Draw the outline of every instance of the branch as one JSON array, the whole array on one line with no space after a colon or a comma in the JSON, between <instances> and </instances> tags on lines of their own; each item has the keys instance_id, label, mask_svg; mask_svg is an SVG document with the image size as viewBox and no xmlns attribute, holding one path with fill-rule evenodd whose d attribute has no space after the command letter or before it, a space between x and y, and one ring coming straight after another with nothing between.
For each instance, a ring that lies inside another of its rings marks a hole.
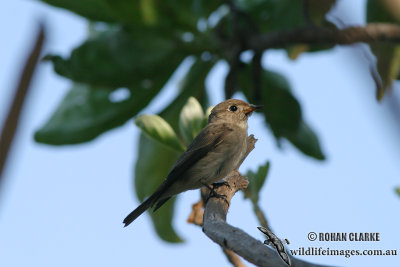
<instances>
[{"instance_id":1,"label":"branch","mask_svg":"<svg viewBox=\"0 0 400 267\"><path fill-rule=\"evenodd\" d=\"M400 27L394 24L384 23L370 23L363 27L359 26L349 27L341 29L322 27L301 27L293 29L276 31L249 37L246 45L248 49L257 50L255 51L264 50L270 48L276 48L288 45L305 43L307 44L330 45L346 45L361 42L369 43L384 42L391 42L396 43L400 42Z\"/></svg>"},{"instance_id":2,"label":"branch","mask_svg":"<svg viewBox=\"0 0 400 267\"><path fill-rule=\"evenodd\" d=\"M227 196L224 199L213 197L207 200L204 211L203 232L212 240L218 244L223 248L232 251L250 262L258 266L272 267L287 266L278 255L277 252L266 246L243 231L226 223L226 217L229 207L231 199L238 190L246 188L248 184L247 179L240 174L237 170L243 161L243 159L234 171L224 179L230 186L224 185L214 189L217 194L221 194ZM313 264L292 258L292 265L299 267L321 267L322 265ZM254 145L257 140L252 135L248 137L248 148L245 158L254 149Z\"/></svg>"},{"instance_id":3,"label":"branch","mask_svg":"<svg viewBox=\"0 0 400 267\"><path fill-rule=\"evenodd\" d=\"M255 213L259 223L260 223L260 225L266 228L271 231L272 231L267 219L265 215L260 207L257 203L252 202L253 208L254 213Z\"/></svg>"},{"instance_id":4,"label":"branch","mask_svg":"<svg viewBox=\"0 0 400 267\"><path fill-rule=\"evenodd\" d=\"M203 187L201 189L201 198L199 201L192 205L192 211L187 220L188 223L191 223L202 227L203 225L204 206L204 202L206 202L210 192L207 188ZM231 262L234 267L244 267L246 266L242 261L240 257L232 251L223 247L222 248L222 249L227 258L229 262Z\"/></svg>"},{"instance_id":5,"label":"branch","mask_svg":"<svg viewBox=\"0 0 400 267\"><path fill-rule=\"evenodd\" d=\"M36 40L23 69L17 86L15 89L15 94L13 98L12 103L3 126L0 138L0 187L1 185L2 175L6 162L7 156L17 129L18 124L20 116L25 100L35 69L36 64L39 58L43 45L45 37L44 26L40 23L39 31L36 37Z\"/></svg>"}]
</instances>

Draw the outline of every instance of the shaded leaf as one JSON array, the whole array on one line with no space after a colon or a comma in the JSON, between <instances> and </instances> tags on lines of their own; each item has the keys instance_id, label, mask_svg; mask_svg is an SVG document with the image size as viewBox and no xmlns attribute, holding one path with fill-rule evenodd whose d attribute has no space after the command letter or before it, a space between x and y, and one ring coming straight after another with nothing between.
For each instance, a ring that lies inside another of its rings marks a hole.
<instances>
[{"instance_id":1,"label":"shaded leaf","mask_svg":"<svg viewBox=\"0 0 400 267\"><path fill-rule=\"evenodd\" d=\"M381 79L381 83L377 85L377 89L376 96L379 101L384 97L386 90L391 90L392 88L393 82L397 77L399 73L400 67L400 46L396 46L392 44L371 44L371 50L377 59L377 68L379 75Z\"/></svg>"},{"instance_id":2,"label":"shaded leaf","mask_svg":"<svg viewBox=\"0 0 400 267\"><path fill-rule=\"evenodd\" d=\"M400 70L400 46L386 43L375 43L370 45L371 49L377 60L377 69L381 79L381 84L377 83L377 99L381 101L387 89L391 89L392 87L393 80L397 78ZM367 7L367 22L378 22L399 23L400 21L399 1L390 1L368 0Z\"/></svg>"},{"instance_id":3,"label":"shaded leaf","mask_svg":"<svg viewBox=\"0 0 400 267\"><path fill-rule=\"evenodd\" d=\"M194 64L190 68L185 77L179 85L180 94L176 98L160 115L167 120L174 129L179 128L179 116L181 111L183 107L186 103L189 97L193 97L199 100L200 104L204 108L208 106L208 97L206 93L205 86L205 80L209 72L215 63L215 61L204 61L197 58Z\"/></svg>"},{"instance_id":4,"label":"shaded leaf","mask_svg":"<svg viewBox=\"0 0 400 267\"><path fill-rule=\"evenodd\" d=\"M151 195L166 177L171 168L180 153L167 148L161 144L141 134L139 141L138 157L135 166L135 187L136 193L140 201L143 201L147 196ZM174 243L179 242L183 242L172 226L172 220L174 212L174 205L176 198L172 198L155 212L149 211L154 226L159 237L165 241Z\"/></svg>"},{"instance_id":5,"label":"shaded leaf","mask_svg":"<svg viewBox=\"0 0 400 267\"><path fill-rule=\"evenodd\" d=\"M302 11L302 1L280 0L268 0L264 1L252 0L247 1L241 1L240 4L243 9L250 14L253 19L258 22L258 26L260 26L260 31L265 32L291 28L295 26L299 26L304 25L304 19Z\"/></svg>"},{"instance_id":6,"label":"shaded leaf","mask_svg":"<svg viewBox=\"0 0 400 267\"><path fill-rule=\"evenodd\" d=\"M106 53L101 53L101 49L91 52L92 45L80 47L87 52L79 52L76 56L72 56L68 64L58 66L65 76L79 80L84 80L97 84L119 85L124 84L130 84L128 98L119 102L110 102L110 94L117 86L92 86L84 84L77 84L72 88L50 119L35 135L35 141L51 144L73 144L88 141L108 130L123 124L127 120L134 116L149 103L162 88L171 76L184 57L178 54L171 57L168 64L159 67L150 68L143 73L136 72L137 76L124 73L123 67L131 63L122 59L124 55L117 49L113 48L108 59L117 64L112 64L107 59ZM87 56L87 61L77 58L80 53ZM104 60L97 61L92 58L101 58L104 54ZM111 60L114 56L119 59L115 61ZM150 63L141 62L145 65Z\"/></svg>"},{"instance_id":7,"label":"shaded leaf","mask_svg":"<svg viewBox=\"0 0 400 267\"><path fill-rule=\"evenodd\" d=\"M153 11L155 15L158 19L159 25L163 26L167 28L178 28L182 30L192 31L193 33L197 31L197 23L199 18L206 18L221 5L224 3L222 1L204 0L185 1L175 0L163 1L165 0L153 0ZM147 0L141 0L144 1L149 1Z\"/></svg>"},{"instance_id":8,"label":"shaded leaf","mask_svg":"<svg viewBox=\"0 0 400 267\"><path fill-rule=\"evenodd\" d=\"M312 129L303 121L300 125L299 129L295 132L286 136L285 137L302 152L307 155L319 160L324 160L325 157L321 149L320 144L318 138Z\"/></svg>"},{"instance_id":9,"label":"shaded leaf","mask_svg":"<svg viewBox=\"0 0 400 267\"><path fill-rule=\"evenodd\" d=\"M400 187L396 187L398 188L395 188L395 192L399 195L397 196L400 196Z\"/></svg>"},{"instance_id":10,"label":"shaded leaf","mask_svg":"<svg viewBox=\"0 0 400 267\"><path fill-rule=\"evenodd\" d=\"M135 123L142 131L145 134L149 137L174 150L183 152L184 148L178 139L177 136L172 128L164 119L157 115L148 115L144 114L139 116L135 118Z\"/></svg>"},{"instance_id":11,"label":"shaded leaf","mask_svg":"<svg viewBox=\"0 0 400 267\"><path fill-rule=\"evenodd\" d=\"M130 94L128 98L119 102L112 102L110 99L110 88L93 88L84 84L75 84L66 95L48 121L40 129L36 131L34 138L38 142L55 145L74 144L88 141L93 139L102 133L108 130L121 125L145 107L159 90L152 91L143 89L133 90L128 89Z\"/></svg>"},{"instance_id":12,"label":"shaded leaf","mask_svg":"<svg viewBox=\"0 0 400 267\"><path fill-rule=\"evenodd\" d=\"M136 28L146 26L153 26L156 19L152 10L152 5L155 1L147 0L134 0L136 1L128 0L101 0L107 4L108 11L113 14L115 21L121 22L127 24Z\"/></svg>"},{"instance_id":13,"label":"shaded leaf","mask_svg":"<svg viewBox=\"0 0 400 267\"><path fill-rule=\"evenodd\" d=\"M191 29L196 26L196 22L199 17L206 17L220 5L221 1L204 1L200 0L192 1L186 1L138 0L71 0L42 0L42 1L54 6L66 9L94 21L112 22L116 22L135 27L151 26L166 29Z\"/></svg>"},{"instance_id":14,"label":"shaded leaf","mask_svg":"<svg viewBox=\"0 0 400 267\"><path fill-rule=\"evenodd\" d=\"M245 198L249 198L253 203L257 203L259 199L259 193L267 178L270 167L270 162L268 161L263 165L259 166L257 171L256 173L250 170L247 172L245 176L249 179L249 183L248 187L244 190L243 190Z\"/></svg>"},{"instance_id":15,"label":"shaded leaf","mask_svg":"<svg viewBox=\"0 0 400 267\"><path fill-rule=\"evenodd\" d=\"M199 102L193 97L189 97L186 104L184 106L181 111L179 119L179 126L182 135L187 143L190 143L197 135L203 127L203 123L204 115L203 110Z\"/></svg>"},{"instance_id":16,"label":"shaded leaf","mask_svg":"<svg viewBox=\"0 0 400 267\"><path fill-rule=\"evenodd\" d=\"M302 13L307 12L309 17L310 23L315 26L323 26L328 28L337 29L336 25L326 20L326 15L332 7L336 2L336 0L308 0L307 10L303 7ZM296 59L300 54L304 52L317 52L333 48L335 45L318 45L302 44L294 45L287 48L286 50L290 59Z\"/></svg>"},{"instance_id":17,"label":"shaded leaf","mask_svg":"<svg viewBox=\"0 0 400 267\"><path fill-rule=\"evenodd\" d=\"M290 85L284 76L278 73L270 71L263 71L263 85L261 97L261 100L264 106L263 111L267 121L270 125L276 137L277 136L283 136L298 130L302 118L300 105L295 97L290 93Z\"/></svg>"},{"instance_id":18,"label":"shaded leaf","mask_svg":"<svg viewBox=\"0 0 400 267\"><path fill-rule=\"evenodd\" d=\"M178 234L172 225L172 222L174 214L175 204L176 198L172 198L166 202L162 207L157 210L157 212L152 212L150 213L153 224L158 235L161 239L167 242L174 243L180 243L184 241Z\"/></svg>"},{"instance_id":19,"label":"shaded leaf","mask_svg":"<svg viewBox=\"0 0 400 267\"><path fill-rule=\"evenodd\" d=\"M42 0L42 1L54 6L62 8L67 9L77 14L85 17L92 20L97 21L112 22L116 20L114 16L108 7L106 1L102 0Z\"/></svg>"},{"instance_id":20,"label":"shaded leaf","mask_svg":"<svg viewBox=\"0 0 400 267\"><path fill-rule=\"evenodd\" d=\"M255 93L250 91L253 87L252 75L250 65L246 65L239 74L239 82L241 88L247 97L252 103L265 105L262 110L265 116L267 122L276 137L280 137L294 132L299 128L302 118L300 105L295 97L291 93L291 89L289 83L285 77L279 73L267 70L262 70L261 90L256 97Z\"/></svg>"},{"instance_id":21,"label":"shaded leaf","mask_svg":"<svg viewBox=\"0 0 400 267\"><path fill-rule=\"evenodd\" d=\"M263 111L265 116L266 121L277 139L283 138L287 139L306 155L319 159L325 158L322 152L317 136L309 126L303 120L301 113L300 105L296 99L291 93L290 86L286 78L282 75L276 72L263 70L262 78L261 97L255 97L255 93L250 90L253 86L251 78L251 70L250 65L244 65L240 73L239 80L241 89L246 96L252 103L264 105Z\"/></svg>"},{"instance_id":22,"label":"shaded leaf","mask_svg":"<svg viewBox=\"0 0 400 267\"><path fill-rule=\"evenodd\" d=\"M196 31L197 21L200 17L208 17L216 8L222 4L220 1L203 0L187 1L171 0L167 1L161 0L138 0L134 1L128 0L105 0L109 5L110 8L118 19L126 24L135 26L133 25L140 23L149 26L160 28L169 31L177 29L181 30Z\"/></svg>"},{"instance_id":23,"label":"shaded leaf","mask_svg":"<svg viewBox=\"0 0 400 267\"><path fill-rule=\"evenodd\" d=\"M203 121L203 125L202 123L203 127L205 127L207 125L209 116L210 115L212 110L215 106L211 106L206 109Z\"/></svg>"},{"instance_id":24,"label":"shaded leaf","mask_svg":"<svg viewBox=\"0 0 400 267\"><path fill-rule=\"evenodd\" d=\"M286 48L286 52L287 52L289 58L293 60L297 59L300 54L305 53L309 53L320 52L326 50L331 49L336 46L334 45L327 45L307 44L301 44L297 45L293 45ZM337 29L336 25L328 21L325 21L321 23L317 24L326 28Z\"/></svg>"},{"instance_id":25,"label":"shaded leaf","mask_svg":"<svg viewBox=\"0 0 400 267\"><path fill-rule=\"evenodd\" d=\"M303 1L283 0L268 0L262 1L256 0L240 1L239 4L250 16L254 24L256 22L257 28L262 32L266 32L284 30L304 26L308 24L305 19L304 12ZM335 4L336 0L308 0L308 11L310 22L317 26L335 27L334 25L326 20L325 15L331 8ZM334 46L319 46L303 44L284 47L287 51L290 58L294 59L303 52L311 52L324 50L332 48Z\"/></svg>"},{"instance_id":26,"label":"shaded leaf","mask_svg":"<svg viewBox=\"0 0 400 267\"><path fill-rule=\"evenodd\" d=\"M326 18L325 20L326 15L336 3L336 0L308 0L309 4L308 5L308 11L311 19L313 23L319 26L323 24L326 22Z\"/></svg>"},{"instance_id":27,"label":"shaded leaf","mask_svg":"<svg viewBox=\"0 0 400 267\"><path fill-rule=\"evenodd\" d=\"M156 83L155 78L163 73L171 74L185 57L179 50L179 46L175 41L159 32L149 30L129 32L118 28L114 28L97 34L73 50L69 58L65 59L59 56L49 55L44 58L53 62L55 71L59 74L78 82L88 83L93 85L100 86L121 87L125 86L130 87L140 85L147 88L151 88Z\"/></svg>"}]
</instances>

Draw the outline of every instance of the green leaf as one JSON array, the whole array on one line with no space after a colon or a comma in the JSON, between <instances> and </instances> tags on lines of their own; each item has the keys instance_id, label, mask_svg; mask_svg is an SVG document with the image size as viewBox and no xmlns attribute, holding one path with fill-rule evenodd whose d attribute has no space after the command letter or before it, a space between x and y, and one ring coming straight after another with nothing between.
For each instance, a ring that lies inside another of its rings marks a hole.
<instances>
[{"instance_id":1,"label":"green leaf","mask_svg":"<svg viewBox=\"0 0 400 267\"><path fill-rule=\"evenodd\" d=\"M97 21L111 22L115 21L114 16L108 7L106 1L100 0L41 0L44 2L51 5L62 8L67 9L77 14L85 17L92 20Z\"/></svg>"},{"instance_id":2,"label":"green leaf","mask_svg":"<svg viewBox=\"0 0 400 267\"><path fill-rule=\"evenodd\" d=\"M194 97L190 97L184 107L182 108L179 119L179 126L182 135L187 143L190 143L197 135L203 127L202 125L204 116L203 110L200 104Z\"/></svg>"},{"instance_id":3,"label":"green leaf","mask_svg":"<svg viewBox=\"0 0 400 267\"><path fill-rule=\"evenodd\" d=\"M302 1L280 0L267 0L263 1L253 0L243 1L240 2L243 9L250 14L253 19L257 21L261 31L264 32L292 28L295 26L299 26L304 25L304 20L302 10Z\"/></svg>"},{"instance_id":4,"label":"green leaf","mask_svg":"<svg viewBox=\"0 0 400 267\"><path fill-rule=\"evenodd\" d=\"M207 17L221 5L221 1L203 0L186 1L172 0L167 1L159 0L42 0L42 1L54 6L67 9L77 14L94 21L115 22L121 23L130 27L138 27L149 26L161 28L168 30L176 30L174 29L187 30L196 29L197 19L201 17Z\"/></svg>"},{"instance_id":5,"label":"green leaf","mask_svg":"<svg viewBox=\"0 0 400 267\"><path fill-rule=\"evenodd\" d=\"M309 10L310 18L314 24L318 25L322 25L326 20L325 18L327 13L328 13L335 4L337 0L308 0L308 6Z\"/></svg>"},{"instance_id":6,"label":"green leaf","mask_svg":"<svg viewBox=\"0 0 400 267\"><path fill-rule=\"evenodd\" d=\"M154 16L154 12L152 12L152 4L155 2L151 0L102 0L108 5L108 11L112 13L116 21L121 22L135 28L146 26L153 26L156 19Z\"/></svg>"},{"instance_id":7,"label":"green leaf","mask_svg":"<svg viewBox=\"0 0 400 267\"><path fill-rule=\"evenodd\" d=\"M186 103L189 97L193 97L198 99L203 108L208 106L208 97L206 93L205 86L205 80L209 72L216 62L212 60L208 61L204 61L200 59L196 59L196 60L187 73L184 79L180 82L179 87L180 94L176 98L161 114L170 124L174 128L179 128L179 116L181 111L183 107Z\"/></svg>"},{"instance_id":8,"label":"green leaf","mask_svg":"<svg viewBox=\"0 0 400 267\"><path fill-rule=\"evenodd\" d=\"M171 0L167 1L161 0L142 0L142 6L145 5L147 9L141 9L147 14L152 14L147 16L153 17L153 25L157 25L159 27L163 27L167 29L179 29L183 31L192 31L193 33L197 31L197 23L199 18L203 17L207 17L221 5L222 5L222 1L202 0L183 1L177 0Z\"/></svg>"},{"instance_id":9,"label":"green leaf","mask_svg":"<svg viewBox=\"0 0 400 267\"><path fill-rule=\"evenodd\" d=\"M108 88L94 88L84 84L75 84L66 95L48 121L36 132L34 137L37 142L55 145L74 144L85 142L93 139L102 133L108 130L121 125L136 114L145 107L159 90L150 91L152 90L140 89L136 90L126 89L129 94L128 98L119 102L112 102L110 99L111 90Z\"/></svg>"},{"instance_id":10,"label":"green leaf","mask_svg":"<svg viewBox=\"0 0 400 267\"><path fill-rule=\"evenodd\" d=\"M284 136L294 145L301 151L305 154L319 160L324 160L325 158L320 146L318 138L311 128L303 121L300 125L299 129L295 133Z\"/></svg>"},{"instance_id":11,"label":"green leaf","mask_svg":"<svg viewBox=\"0 0 400 267\"><path fill-rule=\"evenodd\" d=\"M300 105L296 99L291 93L291 88L286 78L279 73L266 70L263 69L261 89L261 97L255 98L254 93L249 90L254 87L251 79L252 75L250 65L245 65L240 72L238 81L243 92L252 103L265 105L263 109L266 121L277 139L286 138L301 151L307 155L321 160L325 158L322 152L317 136L309 126L303 120L301 113Z\"/></svg>"},{"instance_id":12,"label":"green leaf","mask_svg":"<svg viewBox=\"0 0 400 267\"><path fill-rule=\"evenodd\" d=\"M395 192L400 196L400 187L396 187L398 188L395 188Z\"/></svg>"},{"instance_id":13,"label":"green leaf","mask_svg":"<svg viewBox=\"0 0 400 267\"><path fill-rule=\"evenodd\" d=\"M377 69L379 74L381 78L381 84L378 85L376 95L377 99L380 100L383 98L387 90L391 90L393 85L393 81L398 77L400 69L400 47L392 44L387 44L381 43L383 44L370 44L371 50L377 59Z\"/></svg>"},{"instance_id":14,"label":"green leaf","mask_svg":"<svg viewBox=\"0 0 400 267\"><path fill-rule=\"evenodd\" d=\"M246 177L249 179L249 183L248 187L244 190L243 190L245 198L249 198L253 203L257 203L259 199L259 193L267 178L270 167L270 162L268 161L263 165L259 166L257 171L255 174L254 172L250 170L246 173Z\"/></svg>"},{"instance_id":15,"label":"green leaf","mask_svg":"<svg viewBox=\"0 0 400 267\"><path fill-rule=\"evenodd\" d=\"M185 57L179 48L179 43L159 32L150 30L129 32L118 28L113 28L104 32L98 33L73 50L69 58L65 59L59 56L49 55L44 58L53 62L55 71L62 76L69 78L77 82L88 83L97 86L120 87L129 87L141 85L146 88L150 88L156 83L155 78L162 73L168 73L169 77Z\"/></svg>"},{"instance_id":16,"label":"green leaf","mask_svg":"<svg viewBox=\"0 0 400 267\"><path fill-rule=\"evenodd\" d=\"M171 223L173 219L176 198L172 198L166 202L162 207L155 212L150 213L153 224L158 235L161 239L167 242L174 243L180 243L185 242L176 232Z\"/></svg>"},{"instance_id":17,"label":"green leaf","mask_svg":"<svg viewBox=\"0 0 400 267\"><path fill-rule=\"evenodd\" d=\"M276 137L277 136L283 136L296 131L299 127L302 118L300 105L295 97L290 93L290 85L284 76L278 73L270 71L264 71L263 76L262 101L264 105L263 111L267 121L270 125Z\"/></svg>"},{"instance_id":18,"label":"green leaf","mask_svg":"<svg viewBox=\"0 0 400 267\"><path fill-rule=\"evenodd\" d=\"M395 23L400 21L400 3L396 1L369 0L367 2L367 22L378 22Z\"/></svg>"},{"instance_id":19,"label":"green leaf","mask_svg":"<svg viewBox=\"0 0 400 267\"><path fill-rule=\"evenodd\" d=\"M203 125L204 128L207 125L209 116L210 115L212 110L215 106L211 106L206 109L202 125Z\"/></svg>"},{"instance_id":20,"label":"green leaf","mask_svg":"<svg viewBox=\"0 0 400 267\"><path fill-rule=\"evenodd\" d=\"M135 187L136 193L140 201L143 201L147 196L151 195L167 176L169 171L179 155L176 151L169 149L162 145L160 143L148 138L142 134L139 140L139 146L137 160L135 166ZM149 211L155 229L160 238L165 241L175 243L183 241L175 231L172 225L172 220L174 213L174 205L176 198L171 198L160 208L155 212Z\"/></svg>"},{"instance_id":21,"label":"green leaf","mask_svg":"<svg viewBox=\"0 0 400 267\"><path fill-rule=\"evenodd\" d=\"M263 104L264 106L262 110L265 116L267 122L276 137L280 137L294 132L298 129L302 120L301 108L296 98L291 93L291 89L289 83L285 77L279 73L267 70L262 70L262 77L260 95L255 100L254 94L248 89L253 88L251 70L249 65L245 66L239 75L239 82L241 88L247 97L255 104Z\"/></svg>"},{"instance_id":22,"label":"green leaf","mask_svg":"<svg viewBox=\"0 0 400 267\"><path fill-rule=\"evenodd\" d=\"M139 115L135 120L136 125L141 129L143 133L149 137L174 150L183 152L184 148L178 139L177 136L172 128L164 119L157 115Z\"/></svg>"},{"instance_id":23,"label":"green leaf","mask_svg":"<svg viewBox=\"0 0 400 267\"><path fill-rule=\"evenodd\" d=\"M131 74L123 73L125 67L131 63L123 60L124 54L118 54L124 50L120 45L110 50L114 51L108 55L105 51L102 59L101 50L91 51L92 45L82 45L81 48L87 52L82 51L72 56L69 64L58 66L60 72L73 79L91 82L95 84L106 84L111 86L92 86L85 84L77 84L70 91L47 123L35 135L36 141L51 144L74 144L88 141L108 130L123 124L127 120L134 116L150 102L163 87L183 59L183 55L178 54L169 56L169 64L157 65L145 71L138 71ZM129 84L129 96L126 100L115 103L110 101L110 95L117 85ZM87 60L78 56L86 57ZM100 61L93 59L97 57ZM121 40L114 43L121 43ZM110 60L115 57L115 61Z\"/></svg>"},{"instance_id":24,"label":"green leaf","mask_svg":"<svg viewBox=\"0 0 400 267\"><path fill-rule=\"evenodd\" d=\"M385 94L386 90L392 88L393 80L396 79L400 71L400 46L386 43L378 43L374 44L370 44L371 49L377 60L377 69L381 79L381 84L377 83L377 99L381 100ZM400 6L397 1L391 1L369 0L367 4L367 22L373 22L400 23Z\"/></svg>"}]
</instances>

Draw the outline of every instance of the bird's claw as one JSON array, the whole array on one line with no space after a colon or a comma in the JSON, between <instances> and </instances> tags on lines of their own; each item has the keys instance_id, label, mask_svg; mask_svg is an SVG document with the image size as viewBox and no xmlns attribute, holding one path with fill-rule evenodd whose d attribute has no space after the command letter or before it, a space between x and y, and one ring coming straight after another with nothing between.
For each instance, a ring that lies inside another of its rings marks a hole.
<instances>
[{"instance_id":1,"label":"bird's claw","mask_svg":"<svg viewBox=\"0 0 400 267\"><path fill-rule=\"evenodd\" d=\"M214 190L215 189L216 189L224 185L230 188L231 190L231 188L230 184L226 181L225 180L221 180L221 181L216 182L212 184Z\"/></svg>"},{"instance_id":2,"label":"bird's claw","mask_svg":"<svg viewBox=\"0 0 400 267\"><path fill-rule=\"evenodd\" d=\"M207 200L213 197L223 199L229 207L229 203L227 199L227 196L223 194L219 194L214 190L217 188L225 184L225 183L230 187L227 183L228 182L224 181L219 183L220 182L214 183L211 185L214 187L212 187L209 185L204 183L202 184L210 190L210 193L207 199Z\"/></svg>"},{"instance_id":3,"label":"bird's claw","mask_svg":"<svg viewBox=\"0 0 400 267\"><path fill-rule=\"evenodd\" d=\"M223 194L219 194L214 191L214 189L212 189L209 195L207 200L213 197L216 198L223 199L228 206L229 206L229 203L227 199L227 196Z\"/></svg>"}]
</instances>

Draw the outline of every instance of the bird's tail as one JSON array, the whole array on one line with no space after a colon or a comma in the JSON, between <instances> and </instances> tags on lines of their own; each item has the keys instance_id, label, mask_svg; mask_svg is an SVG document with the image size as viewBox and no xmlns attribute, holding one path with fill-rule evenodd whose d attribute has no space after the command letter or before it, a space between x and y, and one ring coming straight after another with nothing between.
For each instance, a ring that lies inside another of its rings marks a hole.
<instances>
[{"instance_id":1,"label":"bird's tail","mask_svg":"<svg viewBox=\"0 0 400 267\"><path fill-rule=\"evenodd\" d=\"M152 207L159 197L159 194L155 193L148 198L134 210L123 220L124 226L125 227L129 225L131 223L138 217L143 213L149 208Z\"/></svg>"}]
</instances>

